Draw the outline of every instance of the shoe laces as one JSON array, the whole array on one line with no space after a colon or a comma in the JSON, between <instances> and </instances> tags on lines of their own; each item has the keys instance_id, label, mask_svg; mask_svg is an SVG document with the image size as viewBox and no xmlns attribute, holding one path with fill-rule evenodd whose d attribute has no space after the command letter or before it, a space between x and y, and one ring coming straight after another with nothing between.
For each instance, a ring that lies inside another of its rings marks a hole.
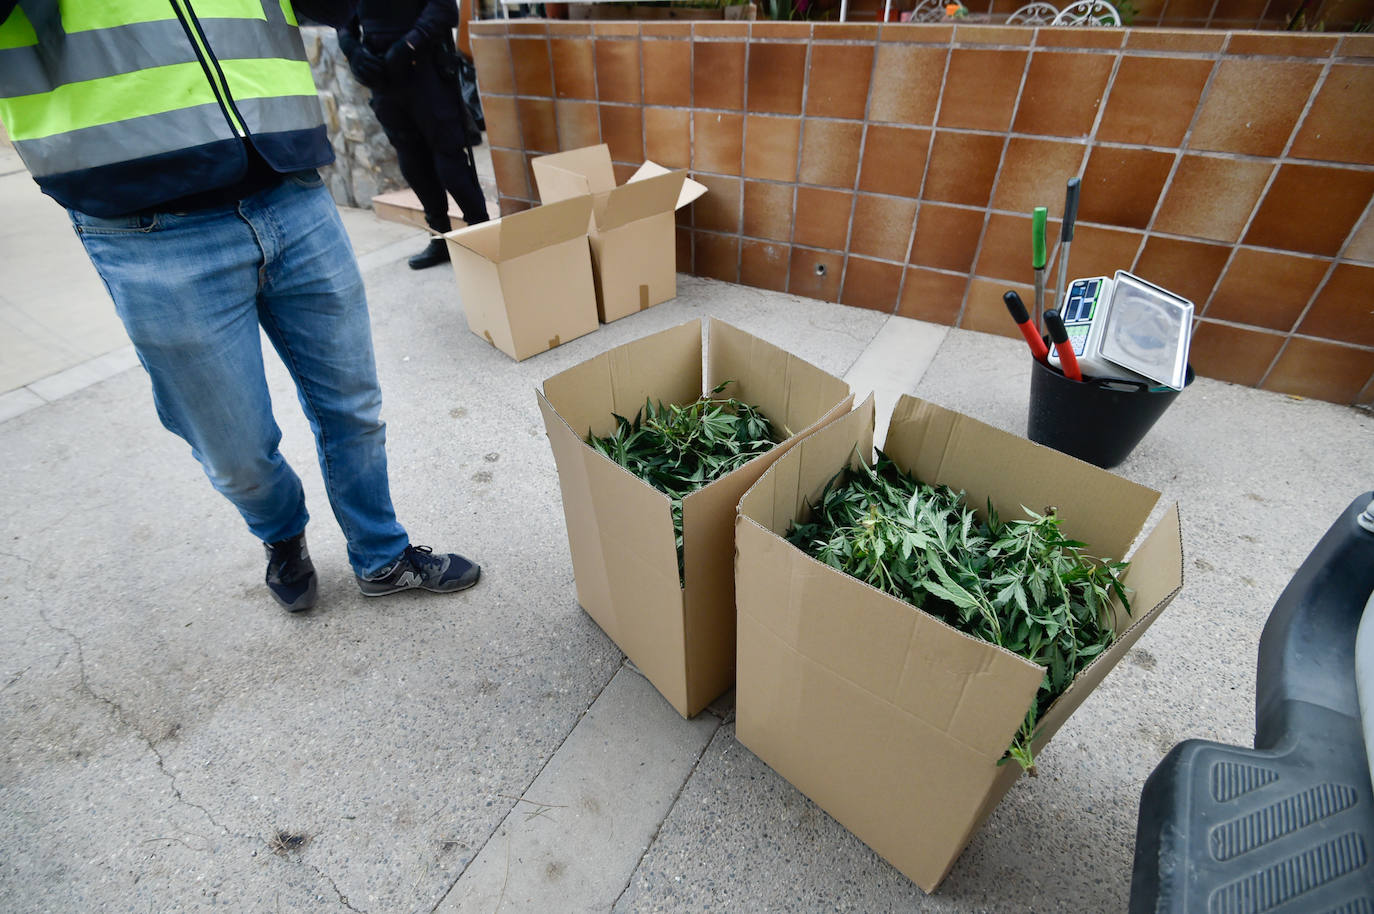
<instances>
[{"instance_id":1,"label":"shoe laces","mask_svg":"<svg viewBox=\"0 0 1374 914\"><path fill-rule=\"evenodd\" d=\"M442 562L441 558L434 556L432 548L428 546L414 546L408 545L405 554L405 559L413 566L421 567L430 566L436 566Z\"/></svg>"}]
</instances>

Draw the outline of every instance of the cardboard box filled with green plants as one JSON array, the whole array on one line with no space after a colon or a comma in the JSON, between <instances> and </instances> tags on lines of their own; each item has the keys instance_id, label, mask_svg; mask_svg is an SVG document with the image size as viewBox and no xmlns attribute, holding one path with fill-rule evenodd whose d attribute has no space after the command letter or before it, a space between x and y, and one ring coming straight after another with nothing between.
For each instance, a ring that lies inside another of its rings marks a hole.
<instances>
[{"instance_id":1,"label":"cardboard box filled with green plants","mask_svg":"<svg viewBox=\"0 0 1374 914\"><path fill-rule=\"evenodd\" d=\"M984 819L1023 773L1035 774L1035 756L1182 588L1182 547L1177 505L1169 505L1147 530L1161 493L934 404L903 395L893 412L884 448L875 457L873 399L800 441L771 467L741 499L736 529L738 630L737 737L742 743L927 892L939 885Z\"/></svg>"},{"instance_id":2,"label":"cardboard box filled with green plants","mask_svg":"<svg viewBox=\"0 0 1374 914\"><path fill-rule=\"evenodd\" d=\"M806 433L851 408L852 397L845 382L769 343L713 318L704 326L695 320L621 346L547 379L538 397L557 466L579 603L682 716L693 716L733 684L735 663L734 520L739 498L774 461Z\"/></svg>"}]
</instances>

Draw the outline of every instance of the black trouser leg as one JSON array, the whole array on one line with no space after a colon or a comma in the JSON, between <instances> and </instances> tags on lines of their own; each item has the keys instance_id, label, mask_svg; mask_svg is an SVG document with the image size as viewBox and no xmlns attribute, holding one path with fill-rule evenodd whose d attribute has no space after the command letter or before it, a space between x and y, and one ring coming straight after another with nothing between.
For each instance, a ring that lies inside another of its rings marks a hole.
<instances>
[{"instance_id":1,"label":"black trouser leg","mask_svg":"<svg viewBox=\"0 0 1374 914\"><path fill-rule=\"evenodd\" d=\"M371 105L397 155L398 164L403 177L417 196L424 210L426 222L434 231L442 233L451 229L446 191L435 166L433 154L425 135L402 97L394 94L373 93Z\"/></svg>"}]
</instances>

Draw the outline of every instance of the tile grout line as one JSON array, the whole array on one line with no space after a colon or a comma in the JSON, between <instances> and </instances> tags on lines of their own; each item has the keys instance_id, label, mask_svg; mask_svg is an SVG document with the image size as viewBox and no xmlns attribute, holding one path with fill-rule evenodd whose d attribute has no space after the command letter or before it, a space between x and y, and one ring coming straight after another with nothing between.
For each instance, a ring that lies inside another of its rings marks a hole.
<instances>
[{"instance_id":1,"label":"tile grout line","mask_svg":"<svg viewBox=\"0 0 1374 914\"><path fill-rule=\"evenodd\" d=\"M804 63L802 89L802 95L797 116L798 124L798 139L792 197L791 226L788 241L788 276L786 284L786 291L792 294L798 294L792 289L793 271L793 263L796 253L796 238L800 190L802 186L801 180L807 131L806 105L809 94L809 80L813 43L809 40L805 45L806 49Z\"/></svg>"},{"instance_id":2,"label":"tile grout line","mask_svg":"<svg viewBox=\"0 0 1374 914\"><path fill-rule=\"evenodd\" d=\"M838 303L843 304L851 257L854 238L855 224L868 135L871 125L870 116L873 88L873 75L876 63L876 43L869 43L872 53L869 60L868 79L862 123L860 143L851 193L851 205L842 264L841 281L836 298ZM894 300L891 309L885 312L890 315L894 313L898 302ZM898 295L900 295L900 275Z\"/></svg>"},{"instance_id":3,"label":"tile grout line","mask_svg":"<svg viewBox=\"0 0 1374 914\"><path fill-rule=\"evenodd\" d=\"M740 113L741 122L739 159L737 164L739 187L739 197L736 213L736 260L735 269L736 283L743 279L743 260L744 240L743 229L745 189L744 163L747 149L749 101L749 71L752 52L752 27L746 33L743 73L742 109Z\"/></svg>"},{"instance_id":4,"label":"tile grout line","mask_svg":"<svg viewBox=\"0 0 1374 914\"><path fill-rule=\"evenodd\" d=\"M908 279L914 254L914 243L919 227L922 209L925 202L924 197L929 174L940 109L947 84L952 50L947 44L944 48L945 56L939 87L937 93L935 109L932 113L921 181L917 191L916 207L908 239L906 257L899 286L895 313L899 313L905 296L905 285ZM966 293L971 280L966 278L965 287ZM877 61L875 53L875 71L877 68Z\"/></svg>"}]
</instances>

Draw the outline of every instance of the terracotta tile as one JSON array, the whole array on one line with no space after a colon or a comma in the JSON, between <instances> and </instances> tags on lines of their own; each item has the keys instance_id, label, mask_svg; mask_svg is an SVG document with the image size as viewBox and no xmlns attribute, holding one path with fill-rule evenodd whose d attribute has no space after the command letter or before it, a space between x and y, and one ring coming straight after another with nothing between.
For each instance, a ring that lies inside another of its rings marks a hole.
<instances>
[{"instance_id":1,"label":"terracotta tile","mask_svg":"<svg viewBox=\"0 0 1374 914\"><path fill-rule=\"evenodd\" d=\"M1190 155L1185 155L1179 164L1154 225L1154 230L1230 242L1237 242L1274 167L1268 162L1238 160Z\"/></svg>"},{"instance_id":2,"label":"terracotta tile","mask_svg":"<svg viewBox=\"0 0 1374 914\"><path fill-rule=\"evenodd\" d=\"M1145 235L1139 232L1104 228L1090 225L1077 225L1069 253L1068 279L1103 275L1111 277L1118 269L1129 270L1135 262ZM1047 272L1047 285L1052 285L1057 279L1057 260ZM1057 247L1058 234L1054 234L1052 243Z\"/></svg>"},{"instance_id":3,"label":"terracotta tile","mask_svg":"<svg viewBox=\"0 0 1374 914\"><path fill-rule=\"evenodd\" d=\"M502 37L482 37L474 35L471 39L472 52L479 86L482 93L507 94L514 94L515 86L508 38Z\"/></svg>"},{"instance_id":4,"label":"terracotta tile","mask_svg":"<svg viewBox=\"0 0 1374 914\"><path fill-rule=\"evenodd\" d=\"M555 104L558 137L560 149L565 150L575 149L600 144L600 120L598 106L593 102L559 100Z\"/></svg>"},{"instance_id":5,"label":"terracotta tile","mask_svg":"<svg viewBox=\"0 0 1374 914\"><path fill-rule=\"evenodd\" d=\"M1195 327L1189 347L1189 362L1197 375L1252 387L1258 385L1285 341L1282 335L1201 320Z\"/></svg>"},{"instance_id":6,"label":"terracotta tile","mask_svg":"<svg viewBox=\"0 0 1374 914\"><path fill-rule=\"evenodd\" d=\"M691 22L658 22L644 21L640 23L640 37L691 38Z\"/></svg>"},{"instance_id":7,"label":"terracotta tile","mask_svg":"<svg viewBox=\"0 0 1374 914\"><path fill-rule=\"evenodd\" d=\"M539 20L526 19L518 21L514 20L510 21L507 27L507 32L512 35L547 35L547 23Z\"/></svg>"},{"instance_id":8,"label":"terracotta tile","mask_svg":"<svg viewBox=\"0 0 1374 914\"><path fill-rule=\"evenodd\" d=\"M526 198L533 196L529 185L524 155L517 150L501 149L492 149L490 153L499 195Z\"/></svg>"},{"instance_id":9,"label":"terracotta tile","mask_svg":"<svg viewBox=\"0 0 1374 914\"><path fill-rule=\"evenodd\" d=\"M1202 311L1232 250L1227 246L1152 236L1147 240L1138 260L1131 272L1193 302L1196 314Z\"/></svg>"},{"instance_id":10,"label":"terracotta tile","mask_svg":"<svg viewBox=\"0 0 1374 914\"><path fill-rule=\"evenodd\" d=\"M1369 58L1374 58L1374 35L1366 34L1349 34L1343 36L1337 54L1342 57Z\"/></svg>"},{"instance_id":11,"label":"terracotta tile","mask_svg":"<svg viewBox=\"0 0 1374 914\"><path fill-rule=\"evenodd\" d=\"M493 147L521 148L523 144L521 134L516 101L513 96L484 96L482 100L484 116L486 124L486 137L489 144Z\"/></svg>"},{"instance_id":12,"label":"terracotta tile","mask_svg":"<svg viewBox=\"0 0 1374 914\"><path fill-rule=\"evenodd\" d=\"M1003 296L1009 290L1016 290L1025 301L1030 293L1029 287L1015 285L1000 281L976 278L971 279L967 292L967 300L957 326L962 329L988 333L1020 339L1021 333L1009 318Z\"/></svg>"},{"instance_id":13,"label":"terracotta tile","mask_svg":"<svg viewBox=\"0 0 1374 914\"><path fill-rule=\"evenodd\" d=\"M1157 51L1214 53L1219 52L1225 43L1226 37L1224 33L1209 33L1192 29L1139 29L1127 31L1126 48L1136 50L1153 50Z\"/></svg>"},{"instance_id":14,"label":"terracotta tile","mask_svg":"<svg viewBox=\"0 0 1374 914\"><path fill-rule=\"evenodd\" d=\"M971 271L985 220L985 211L976 209L965 209L928 203L921 206L916 221L916 228L910 260L914 264L967 273Z\"/></svg>"},{"instance_id":15,"label":"terracotta tile","mask_svg":"<svg viewBox=\"0 0 1374 914\"><path fill-rule=\"evenodd\" d=\"M739 281L740 240L738 236L716 234L698 231L694 233L694 270L695 274L734 283Z\"/></svg>"},{"instance_id":16,"label":"terracotta tile","mask_svg":"<svg viewBox=\"0 0 1374 914\"><path fill-rule=\"evenodd\" d=\"M937 129L931 150L923 194L924 199L935 200L981 207L988 203L997 174L1004 143L1003 136L961 133Z\"/></svg>"},{"instance_id":17,"label":"terracotta tile","mask_svg":"<svg viewBox=\"0 0 1374 914\"><path fill-rule=\"evenodd\" d=\"M745 176L789 182L796 181L798 165L798 150L802 120L795 117L775 117L748 115L745 129L744 170Z\"/></svg>"},{"instance_id":18,"label":"terracotta tile","mask_svg":"<svg viewBox=\"0 0 1374 914\"><path fill-rule=\"evenodd\" d=\"M853 195L848 192L801 186L797 190L793 243L842 252L846 249L853 199Z\"/></svg>"},{"instance_id":19,"label":"terracotta tile","mask_svg":"<svg viewBox=\"0 0 1374 914\"><path fill-rule=\"evenodd\" d=\"M933 270L912 267L907 269L897 313L904 317L950 326L956 321L962 307L964 294L968 283L968 276L937 272Z\"/></svg>"},{"instance_id":20,"label":"terracotta tile","mask_svg":"<svg viewBox=\"0 0 1374 914\"><path fill-rule=\"evenodd\" d=\"M1034 275L1031 260L1031 217L993 212L989 215L986 228L973 272L979 276L1029 285L1033 283ZM1054 282L1054 270L1047 270L1046 283Z\"/></svg>"},{"instance_id":21,"label":"terracotta tile","mask_svg":"<svg viewBox=\"0 0 1374 914\"><path fill-rule=\"evenodd\" d=\"M552 21L547 24L550 37L559 37L588 36L592 34L591 22Z\"/></svg>"},{"instance_id":22,"label":"terracotta tile","mask_svg":"<svg viewBox=\"0 0 1374 914\"><path fill-rule=\"evenodd\" d=\"M597 38L608 37L637 37L639 33L639 23L632 21L594 21L592 25L593 33Z\"/></svg>"},{"instance_id":23,"label":"terracotta tile","mask_svg":"<svg viewBox=\"0 0 1374 914\"><path fill-rule=\"evenodd\" d=\"M940 126L999 131L1004 131L1010 126L1027 54L1021 51L956 48L951 51L945 85L958 91L944 91L938 122Z\"/></svg>"},{"instance_id":24,"label":"terracotta tile","mask_svg":"<svg viewBox=\"0 0 1374 914\"><path fill-rule=\"evenodd\" d=\"M915 200L859 194L857 198L849 247L850 253L889 260L906 261L917 205Z\"/></svg>"},{"instance_id":25,"label":"terracotta tile","mask_svg":"<svg viewBox=\"0 0 1374 914\"><path fill-rule=\"evenodd\" d=\"M695 42L693 46L694 59L692 69L693 103L697 108L715 108L737 110L743 109L745 66L745 42Z\"/></svg>"},{"instance_id":26,"label":"terracotta tile","mask_svg":"<svg viewBox=\"0 0 1374 914\"><path fill-rule=\"evenodd\" d=\"M941 24L884 23L880 27L880 40L884 42L897 42L948 45L953 38L954 30L953 26Z\"/></svg>"},{"instance_id":27,"label":"terracotta tile","mask_svg":"<svg viewBox=\"0 0 1374 914\"><path fill-rule=\"evenodd\" d=\"M1325 260L1267 251L1259 251L1243 247L1237 249L1230 265L1220 282L1205 313L1206 317L1287 332L1292 329L1327 270L1329 262Z\"/></svg>"},{"instance_id":28,"label":"terracotta tile","mask_svg":"<svg viewBox=\"0 0 1374 914\"><path fill-rule=\"evenodd\" d=\"M676 268L678 272L692 273L694 268L693 257L692 232L688 229L680 226L675 229L676 252Z\"/></svg>"},{"instance_id":29,"label":"terracotta tile","mask_svg":"<svg viewBox=\"0 0 1374 914\"><path fill-rule=\"evenodd\" d=\"M998 26L982 24L973 24L955 23L955 42L963 44L993 44L1023 46L1027 47L1032 44L1035 32L1034 27L1022 26Z\"/></svg>"},{"instance_id":30,"label":"terracotta tile","mask_svg":"<svg viewBox=\"0 0 1374 914\"><path fill-rule=\"evenodd\" d=\"M872 42L876 41L878 37L878 24L815 22L813 29L813 40L818 41L826 40Z\"/></svg>"},{"instance_id":31,"label":"terracotta tile","mask_svg":"<svg viewBox=\"0 0 1374 914\"><path fill-rule=\"evenodd\" d=\"M792 233L794 186L755 181L744 181L743 235L785 242L790 241Z\"/></svg>"},{"instance_id":32,"label":"terracotta tile","mask_svg":"<svg viewBox=\"0 0 1374 914\"><path fill-rule=\"evenodd\" d=\"M948 49L898 44L881 44L878 48L873 69L872 88L868 117L872 121L917 125L929 125L933 123L942 85Z\"/></svg>"},{"instance_id":33,"label":"terracotta tile","mask_svg":"<svg viewBox=\"0 0 1374 914\"><path fill-rule=\"evenodd\" d=\"M698 38L724 38L747 39L749 34L749 22L695 22L694 27L694 35Z\"/></svg>"},{"instance_id":34,"label":"terracotta tile","mask_svg":"<svg viewBox=\"0 0 1374 914\"><path fill-rule=\"evenodd\" d=\"M1264 33L1233 33L1226 47L1226 53L1232 55L1267 55L1283 57L1293 57L1297 56L1319 58L1329 57L1336 47L1338 36L1296 32L1268 32ZM1258 19L1263 10L1264 0L1252 0L1252 4L1260 5L1260 12L1253 15L1251 20ZM1223 16L1220 4L1214 18L1243 18L1243 16Z\"/></svg>"},{"instance_id":35,"label":"terracotta tile","mask_svg":"<svg viewBox=\"0 0 1374 914\"><path fill-rule=\"evenodd\" d=\"M1299 130L1289 154L1294 157L1371 165L1374 161L1374 144L1371 140L1371 127L1374 123L1374 66L1337 64L1332 66L1307 115Z\"/></svg>"},{"instance_id":36,"label":"terracotta tile","mask_svg":"<svg viewBox=\"0 0 1374 914\"><path fill-rule=\"evenodd\" d=\"M643 62L644 104L688 107L691 103L692 73L692 44L685 41L646 41L641 43Z\"/></svg>"},{"instance_id":37,"label":"terracotta tile","mask_svg":"<svg viewBox=\"0 0 1374 914\"><path fill-rule=\"evenodd\" d=\"M505 35L507 31L506 20L489 20L485 21L475 21L469 24L470 35L478 36Z\"/></svg>"},{"instance_id":38,"label":"terracotta tile","mask_svg":"<svg viewBox=\"0 0 1374 914\"><path fill-rule=\"evenodd\" d=\"M738 178L698 174L693 177L708 188L708 192L692 204L694 227L738 235L740 228L741 182Z\"/></svg>"},{"instance_id":39,"label":"terracotta tile","mask_svg":"<svg viewBox=\"0 0 1374 914\"><path fill-rule=\"evenodd\" d=\"M888 313L896 311L904 266L851 256L846 264L840 303Z\"/></svg>"},{"instance_id":40,"label":"terracotta tile","mask_svg":"<svg viewBox=\"0 0 1374 914\"><path fill-rule=\"evenodd\" d=\"M598 98L603 101L637 104L642 101L640 76L640 42L624 40L597 40L595 44L595 58Z\"/></svg>"},{"instance_id":41,"label":"terracotta tile","mask_svg":"<svg viewBox=\"0 0 1374 914\"><path fill-rule=\"evenodd\" d=\"M790 263L788 292L792 294L832 302L838 301L843 266L843 254L836 252L811 250L794 247Z\"/></svg>"},{"instance_id":42,"label":"terracotta tile","mask_svg":"<svg viewBox=\"0 0 1374 914\"><path fill-rule=\"evenodd\" d=\"M647 158L669 168L690 168L692 148L690 126L690 112L686 109L646 107L644 111L644 127Z\"/></svg>"},{"instance_id":43,"label":"terracotta tile","mask_svg":"<svg viewBox=\"0 0 1374 914\"><path fill-rule=\"evenodd\" d=\"M1295 63L1248 59L1224 59L1219 64L1188 141L1189 148L1277 157L1282 152L1321 70L1320 64Z\"/></svg>"},{"instance_id":44,"label":"terracotta tile","mask_svg":"<svg viewBox=\"0 0 1374 914\"><path fill-rule=\"evenodd\" d=\"M811 59L806 101L807 116L862 119L865 115L874 56L872 45L834 45L814 44L811 49ZM787 74L795 81L795 70Z\"/></svg>"},{"instance_id":45,"label":"terracotta tile","mask_svg":"<svg viewBox=\"0 0 1374 914\"><path fill-rule=\"evenodd\" d=\"M810 22L787 22L755 21L751 27L751 38L755 40L767 38L778 39L790 39L803 41L811 39L812 30Z\"/></svg>"},{"instance_id":46,"label":"terracotta tile","mask_svg":"<svg viewBox=\"0 0 1374 914\"><path fill-rule=\"evenodd\" d=\"M1083 221L1138 228L1146 228L1160 199L1175 157L1175 153L1144 149L1097 146L1091 152L1082 180L1078 218Z\"/></svg>"},{"instance_id":47,"label":"terracotta tile","mask_svg":"<svg viewBox=\"0 0 1374 914\"><path fill-rule=\"evenodd\" d=\"M1066 137L1085 137L1090 133L1112 69L1114 58L1110 55L1079 52L1040 52L1032 55L1013 125L1015 132Z\"/></svg>"},{"instance_id":48,"label":"terracotta tile","mask_svg":"<svg viewBox=\"0 0 1374 914\"><path fill-rule=\"evenodd\" d=\"M592 42L579 39L554 39L550 41L555 92L558 98L596 99L595 75L595 61Z\"/></svg>"},{"instance_id":49,"label":"terracotta tile","mask_svg":"<svg viewBox=\"0 0 1374 914\"><path fill-rule=\"evenodd\" d=\"M1374 194L1374 172L1301 164L1283 164L1280 168L1245 236L1244 243L1335 256Z\"/></svg>"},{"instance_id":50,"label":"terracotta tile","mask_svg":"<svg viewBox=\"0 0 1374 914\"><path fill-rule=\"evenodd\" d=\"M1123 57L1098 129L1097 139L1102 141L1171 147L1176 147L1182 142L1213 64L1211 60L1128 55Z\"/></svg>"},{"instance_id":51,"label":"terracotta tile","mask_svg":"<svg viewBox=\"0 0 1374 914\"><path fill-rule=\"evenodd\" d=\"M849 188L853 187L858 168L863 124L855 122L806 119L803 126L802 139L802 153L799 181L803 183Z\"/></svg>"},{"instance_id":52,"label":"terracotta tile","mask_svg":"<svg viewBox=\"0 0 1374 914\"><path fill-rule=\"evenodd\" d=\"M602 140L609 146L613 161L639 164L644 160L642 108L629 106L600 105L600 112Z\"/></svg>"},{"instance_id":53,"label":"terracotta tile","mask_svg":"<svg viewBox=\"0 0 1374 914\"><path fill-rule=\"evenodd\" d=\"M788 281L791 249L787 244L781 244L747 240L742 240L740 282L746 285L782 292L786 291Z\"/></svg>"},{"instance_id":54,"label":"terracotta tile","mask_svg":"<svg viewBox=\"0 0 1374 914\"><path fill-rule=\"evenodd\" d=\"M748 107L751 112L764 112L796 115L801 113L807 52L807 46L799 43L757 43L750 46L748 65Z\"/></svg>"},{"instance_id":55,"label":"terracotta tile","mask_svg":"<svg viewBox=\"0 0 1374 914\"><path fill-rule=\"evenodd\" d=\"M553 95L553 87L549 43L546 38L511 38L510 44L515 84L517 94L546 97Z\"/></svg>"},{"instance_id":56,"label":"terracotta tile","mask_svg":"<svg viewBox=\"0 0 1374 914\"><path fill-rule=\"evenodd\" d=\"M498 206L501 217L524 211L531 208L533 204L529 201L505 197L500 197Z\"/></svg>"},{"instance_id":57,"label":"terracotta tile","mask_svg":"<svg viewBox=\"0 0 1374 914\"><path fill-rule=\"evenodd\" d=\"M1374 263L1374 217L1369 217L1364 220L1352 237L1343 255L1345 259Z\"/></svg>"},{"instance_id":58,"label":"terracotta tile","mask_svg":"<svg viewBox=\"0 0 1374 914\"><path fill-rule=\"evenodd\" d=\"M1297 329L1299 333L1345 342L1374 347L1374 290L1374 268L1350 264L1340 264L1335 269Z\"/></svg>"},{"instance_id":59,"label":"terracotta tile","mask_svg":"<svg viewBox=\"0 0 1374 914\"><path fill-rule=\"evenodd\" d=\"M1329 342L1292 338L1263 385L1264 389L1343 404L1352 403L1369 382L1374 372L1374 351L1357 349Z\"/></svg>"},{"instance_id":60,"label":"terracotta tile","mask_svg":"<svg viewBox=\"0 0 1374 914\"><path fill-rule=\"evenodd\" d=\"M1031 213L1035 206L1046 205L1055 215L1061 215L1067 179L1078 174L1086 146L1069 142L1012 137L1009 142L993 199L994 209Z\"/></svg>"},{"instance_id":61,"label":"terracotta tile","mask_svg":"<svg viewBox=\"0 0 1374 914\"><path fill-rule=\"evenodd\" d=\"M736 175L741 173L743 133L743 115L725 112L697 110L693 112L693 131L692 138L693 166L694 170Z\"/></svg>"},{"instance_id":62,"label":"terracotta tile","mask_svg":"<svg viewBox=\"0 0 1374 914\"><path fill-rule=\"evenodd\" d=\"M925 129L870 124L864 144L859 187L864 190L915 198L919 196L930 142L930 131Z\"/></svg>"},{"instance_id":63,"label":"terracotta tile","mask_svg":"<svg viewBox=\"0 0 1374 914\"><path fill-rule=\"evenodd\" d=\"M625 162L613 162L612 167L616 185L619 186L627 183L636 171L641 163L637 161L633 163Z\"/></svg>"},{"instance_id":64,"label":"terracotta tile","mask_svg":"<svg viewBox=\"0 0 1374 914\"><path fill-rule=\"evenodd\" d=\"M549 153L559 151L554 104L552 98L517 98L517 107L524 149L531 151L536 151Z\"/></svg>"},{"instance_id":65,"label":"terracotta tile","mask_svg":"<svg viewBox=\"0 0 1374 914\"><path fill-rule=\"evenodd\" d=\"M1121 48L1125 37L1125 30L1118 28L1073 27L1075 28L1039 28L1036 34L1035 44L1040 47L1065 47L1106 49L1113 50ZM1013 10L1017 4L1012 0Z\"/></svg>"}]
</instances>

